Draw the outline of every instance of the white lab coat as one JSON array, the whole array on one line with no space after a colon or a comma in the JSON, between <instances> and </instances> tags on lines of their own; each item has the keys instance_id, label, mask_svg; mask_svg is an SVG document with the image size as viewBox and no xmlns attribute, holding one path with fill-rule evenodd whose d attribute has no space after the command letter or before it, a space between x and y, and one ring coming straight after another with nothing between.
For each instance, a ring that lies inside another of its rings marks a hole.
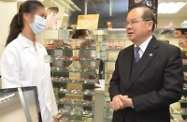
<instances>
[{"instance_id":1,"label":"white lab coat","mask_svg":"<svg viewBox=\"0 0 187 122\"><path fill-rule=\"evenodd\" d=\"M56 115L58 112L55 99L50 76L50 66L49 62L46 62L45 58L43 57L47 55L47 52L43 45L42 46L39 42L35 42L36 50L32 41L26 38L21 34L19 34L17 38L10 43L5 49L2 55L1 60L1 65L2 87L5 88L10 88L24 86L37 86L39 103L43 122L51 122L52 120L52 116Z\"/></svg>"}]
</instances>

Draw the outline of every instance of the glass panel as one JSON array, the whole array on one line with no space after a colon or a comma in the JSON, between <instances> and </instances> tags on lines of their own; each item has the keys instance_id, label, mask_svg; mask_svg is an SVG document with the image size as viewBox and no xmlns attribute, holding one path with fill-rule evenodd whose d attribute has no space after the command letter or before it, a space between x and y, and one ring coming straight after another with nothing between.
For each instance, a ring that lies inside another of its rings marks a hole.
<instances>
[{"instance_id":1,"label":"glass panel","mask_svg":"<svg viewBox=\"0 0 187 122\"><path fill-rule=\"evenodd\" d=\"M37 122L37 121L39 122L39 119L41 119L40 116L41 118L40 113L40 111L38 98L37 91L36 87L26 87L24 88L24 87L22 88L24 99L25 97L25 102L27 106L27 108L29 112L32 122Z\"/></svg>"},{"instance_id":2,"label":"glass panel","mask_svg":"<svg viewBox=\"0 0 187 122\"><path fill-rule=\"evenodd\" d=\"M41 117L40 112L38 99L36 87L32 86L30 87L21 87L22 91L19 91L19 93L17 88L14 88L0 89L0 121L3 122L14 122L15 120L19 122L26 122L30 117L32 122L37 122L41 121ZM29 116L26 116L27 115Z\"/></svg>"},{"instance_id":3,"label":"glass panel","mask_svg":"<svg viewBox=\"0 0 187 122\"><path fill-rule=\"evenodd\" d=\"M25 122L27 121L22 106L18 91L17 89L1 89L0 92L0 121L3 122L14 122L16 117L16 121L21 122Z\"/></svg>"}]
</instances>

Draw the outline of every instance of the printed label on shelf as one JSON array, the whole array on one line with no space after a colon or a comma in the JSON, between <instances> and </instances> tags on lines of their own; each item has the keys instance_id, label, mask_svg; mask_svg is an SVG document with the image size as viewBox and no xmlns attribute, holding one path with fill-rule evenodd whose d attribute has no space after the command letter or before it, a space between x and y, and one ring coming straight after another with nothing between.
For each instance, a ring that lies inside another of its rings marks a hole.
<instances>
[{"instance_id":1,"label":"printed label on shelf","mask_svg":"<svg viewBox=\"0 0 187 122\"><path fill-rule=\"evenodd\" d=\"M44 58L45 62L48 63L52 63L52 59L50 55L45 55Z\"/></svg>"},{"instance_id":2,"label":"printed label on shelf","mask_svg":"<svg viewBox=\"0 0 187 122\"><path fill-rule=\"evenodd\" d=\"M96 84L95 82L95 90L102 91L106 90L105 89L105 80L104 79L100 79Z\"/></svg>"}]
</instances>

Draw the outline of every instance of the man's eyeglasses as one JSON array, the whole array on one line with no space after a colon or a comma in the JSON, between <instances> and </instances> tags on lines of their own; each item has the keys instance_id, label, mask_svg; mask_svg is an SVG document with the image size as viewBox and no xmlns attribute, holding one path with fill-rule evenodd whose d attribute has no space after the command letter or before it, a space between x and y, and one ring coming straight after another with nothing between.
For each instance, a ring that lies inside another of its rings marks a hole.
<instances>
[{"instance_id":1,"label":"man's eyeglasses","mask_svg":"<svg viewBox=\"0 0 187 122\"><path fill-rule=\"evenodd\" d=\"M150 20L145 20L141 19L139 20L133 19L135 20L127 21L125 22L125 26L128 26L130 24L132 26L136 24L140 21L152 21Z\"/></svg>"}]
</instances>

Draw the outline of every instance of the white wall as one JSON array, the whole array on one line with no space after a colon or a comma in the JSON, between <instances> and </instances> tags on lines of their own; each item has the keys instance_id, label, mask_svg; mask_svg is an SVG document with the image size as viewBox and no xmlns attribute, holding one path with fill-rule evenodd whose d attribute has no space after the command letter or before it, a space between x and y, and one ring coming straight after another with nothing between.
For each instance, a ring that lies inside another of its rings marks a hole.
<instances>
[{"instance_id":1,"label":"white wall","mask_svg":"<svg viewBox=\"0 0 187 122\"><path fill-rule=\"evenodd\" d=\"M0 21L1 19L0 26L0 56L2 53L2 51L4 48L6 41L9 31L9 26L11 21L13 17L17 12L17 3L15 2L0 2L0 9L1 7L0 16Z\"/></svg>"},{"instance_id":2,"label":"white wall","mask_svg":"<svg viewBox=\"0 0 187 122\"><path fill-rule=\"evenodd\" d=\"M9 26L11 21L13 17L17 12L17 3L15 2L0 2L0 9L1 7L0 16L0 21L1 19L0 26L0 58L1 56L1 55L4 49L6 42L7 37L9 32ZM1 80L0 82L0 89L1 87Z\"/></svg>"}]
</instances>

